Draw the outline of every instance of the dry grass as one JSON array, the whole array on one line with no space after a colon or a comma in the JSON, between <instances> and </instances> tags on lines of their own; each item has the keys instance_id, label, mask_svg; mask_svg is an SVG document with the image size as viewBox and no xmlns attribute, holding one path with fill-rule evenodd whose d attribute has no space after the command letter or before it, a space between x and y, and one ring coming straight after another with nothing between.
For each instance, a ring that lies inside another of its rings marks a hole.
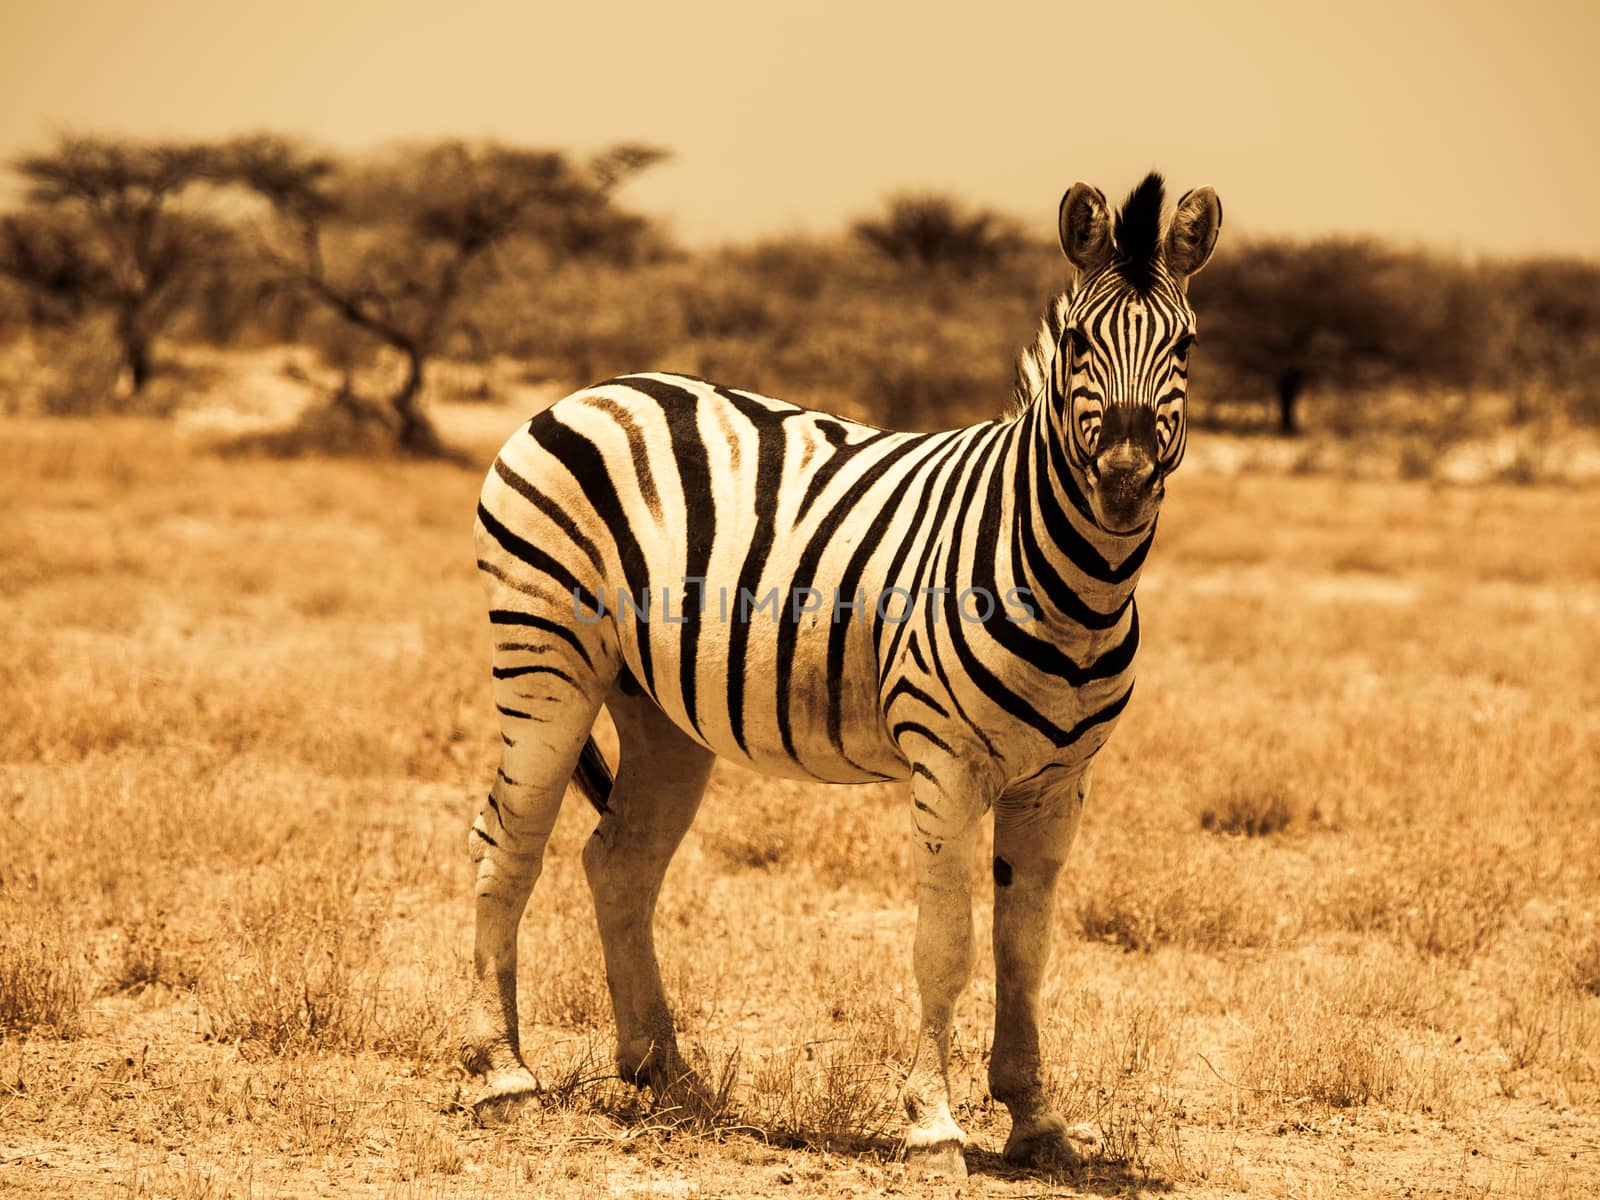
<instances>
[{"instance_id":1,"label":"dry grass","mask_svg":"<svg viewBox=\"0 0 1600 1200\"><path fill-rule=\"evenodd\" d=\"M917 1009L909 962L913 909L898 789L814 789L721 770L663 894L659 941L686 1042L726 1092L714 1114L662 1113L611 1076L605 980L578 855L590 824L581 804L564 811L523 933L525 1043L546 1104L510 1130L478 1130L460 1105L472 1086L454 1062L471 939L464 830L495 762L486 641L467 533L478 474L444 465L221 458L152 422L10 421L0 426L0 663L0 1188L94 1196L368 1195L869 1194L899 1186L897 1085ZM1600 877L1600 755L1600 497L1583 491L1193 475L1178 477L1140 599L1146 640L1139 695L1103 758L1064 894L1045 1036L1049 1081L1069 1119L1095 1128L1102 1153L1071 1185L1089 1193L1586 1196L1600 1180ZM1054 1185L997 1159L1006 1120L985 1092L993 967L985 962L961 1011L953 1053L958 1114L975 1137L976 1192L1021 1197Z\"/></svg>"},{"instance_id":2,"label":"dry grass","mask_svg":"<svg viewBox=\"0 0 1600 1200\"><path fill-rule=\"evenodd\" d=\"M1470 1083L1458 1057L1445 1048L1443 1037L1406 1019L1408 994L1385 995L1396 980L1373 979L1365 969L1325 970L1317 963L1270 971L1248 1021L1248 1039L1240 1059L1240 1084L1249 1094L1249 1109L1309 1111L1379 1106L1393 1113L1455 1115L1468 1106L1464 1093Z\"/></svg>"},{"instance_id":3,"label":"dry grass","mask_svg":"<svg viewBox=\"0 0 1600 1200\"><path fill-rule=\"evenodd\" d=\"M1592 996L1600 997L1600 936L1591 935L1587 940L1579 945L1572 954L1570 969L1572 982L1583 991Z\"/></svg>"},{"instance_id":4,"label":"dry grass","mask_svg":"<svg viewBox=\"0 0 1600 1200\"><path fill-rule=\"evenodd\" d=\"M86 972L78 952L67 937L62 912L53 905L33 905L23 901L0 899L0 1037L8 1034L71 1037L81 1032Z\"/></svg>"}]
</instances>

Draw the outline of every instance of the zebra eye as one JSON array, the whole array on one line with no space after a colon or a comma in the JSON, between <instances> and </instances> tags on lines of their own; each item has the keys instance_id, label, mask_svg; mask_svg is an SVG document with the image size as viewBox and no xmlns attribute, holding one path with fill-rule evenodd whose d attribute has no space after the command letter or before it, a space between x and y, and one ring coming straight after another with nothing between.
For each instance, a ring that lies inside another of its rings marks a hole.
<instances>
[{"instance_id":1,"label":"zebra eye","mask_svg":"<svg viewBox=\"0 0 1600 1200\"><path fill-rule=\"evenodd\" d=\"M1195 334L1186 334L1178 339L1173 348L1173 355L1180 363L1186 361L1190 350L1196 340Z\"/></svg>"},{"instance_id":2,"label":"zebra eye","mask_svg":"<svg viewBox=\"0 0 1600 1200\"><path fill-rule=\"evenodd\" d=\"M1080 330L1072 328L1069 332L1071 340L1071 351L1074 359L1086 357L1090 351L1090 343L1088 337Z\"/></svg>"}]
</instances>

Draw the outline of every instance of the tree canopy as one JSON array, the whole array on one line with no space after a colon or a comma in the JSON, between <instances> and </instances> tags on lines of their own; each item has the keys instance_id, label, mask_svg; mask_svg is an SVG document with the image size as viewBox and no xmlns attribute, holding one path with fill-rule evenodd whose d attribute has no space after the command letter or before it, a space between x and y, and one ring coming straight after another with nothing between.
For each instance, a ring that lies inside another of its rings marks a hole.
<instances>
[{"instance_id":1,"label":"tree canopy","mask_svg":"<svg viewBox=\"0 0 1600 1200\"><path fill-rule=\"evenodd\" d=\"M27 208L0 221L0 273L24 287L36 318L48 321L73 320L94 308L110 312L133 393L142 390L150 378L152 345L206 267L217 261L230 239L225 225L210 214L183 205L186 194L215 181L215 151L199 143L123 141L66 135L48 150L18 158L12 167L24 182Z\"/></svg>"}]
</instances>

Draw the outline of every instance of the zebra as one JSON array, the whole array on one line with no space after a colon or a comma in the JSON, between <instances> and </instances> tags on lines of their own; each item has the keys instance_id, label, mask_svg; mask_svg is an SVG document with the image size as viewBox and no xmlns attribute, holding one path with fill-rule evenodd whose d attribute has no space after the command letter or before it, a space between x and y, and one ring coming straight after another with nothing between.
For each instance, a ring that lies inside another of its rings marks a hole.
<instances>
[{"instance_id":1,"label":"zebra","mask_svg":"<svg viewBox=\"0 0 1600 1200\"><path fill-rule=\"evenodd\" d=\"M1073 272L1019 362L1012 410L982 424L936 433L897 433L682 374L638 373L584 388L536 415L503 446L481 489L474 536L494 640L493 691L503 742L498 773L467 839L476 870L474 992L462 1051L487 1086L474 1108L485 1122L503 1118L538 1087L519 1050L516 934L569 780L600 814L581 859L595 905L615 1023L618 1074L663 1096L693 1097L700 1086L680 1053L654 947L653 917L662 881L719 756L766 774L837 783L908 779L917 907L913 963L922 1012L903 1092L908 1168L920 1176L963 1176L966 1136L952 1116L947 1068L952 1012L975 960L970 890L980 819L992 809L996 1018L988 1084L1011 1115L1007 1159L1073 1166L1080 1149L1042 1090L1038 1002L1050 947L1054 890L1089 791L1091 763L1130 699L1139 627L1133 592L1154 536L1165 479L1184 456L1188 362L1196 331L1185 283L1213 254L1222 207L1209 186L1187 192L1164 223L1164 182L1152 171L1113 215L1101 190L1076 182L1058 207L1059 242ZM602 705L610 711L621 745L614 778L590 734Z\"/></svg>"}]
</instances>

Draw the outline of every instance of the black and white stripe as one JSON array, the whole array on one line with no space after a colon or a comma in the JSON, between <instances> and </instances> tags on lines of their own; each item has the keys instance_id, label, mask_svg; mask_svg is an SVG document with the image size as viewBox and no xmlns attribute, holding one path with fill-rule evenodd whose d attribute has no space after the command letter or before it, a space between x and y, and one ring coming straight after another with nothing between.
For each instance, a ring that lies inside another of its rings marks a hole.
<instances>
[{"instance_id":1,"label":"black and white stripe","mask_svg":"<svg viewBox=\"0 0 1600 1200\"><path fill-rule=\"evenodd\" d=\"M479 508L483 565L499 579L518 578L546 602L516 620L543 624L545 638L503 648L501 671L542 671L549 694L604 685L622 669L687 733L719 754L771 773L840 782L907 777L911 763L901 741L927 726L916 713L953 721L1008 765L1071 750L1088 732L1108 724L1126 703L1139 628L1131 594L1155 528L1120 537L1098 529L1071 464L1084 454L1067 436L1055 390L1017 417L944 433L896 434L681 375L623 377L579 392L538 416L501 451ZM565 647L600 677L584 682L542 664ZM1099 321L1092 327L1114 333L1126 325Z\"/></svg>"},{"instance_id":2,"label":"black and white stripe","mask_svg":"<svg viewBox=\"0 0 1600 1200\"><path fill-rule=\"evenodd\" d=\"M659 1080L681 1069L647 929L661 875L700 798L713 754L770 774L833 782L909 779L919 887L918 976L925 1002L922 1038L907 1094L913 1151L959 1145L943 1078L950 1007L970 968L969 862L977 817L996 805L997 955L1002 967L992 1085L1014 1112L1013 1149L1060 1137L1037 1080L1037 996L1051 890L1088 788L1088 766L1130 701L1140 632L1133 592L1153 541L1163 481L1183 456L1188 352L1195 330L1183 283L1211 254L1221 210L1209 188L1190 193L1163 227L1161 181L1153 175L1133 191L1114 223L1099 191L1076 184L1061 203L1061 239L1076 285L1050 304L1036 341L1017 365L1017 405L1004 417L944 433L897 433L682 374L626 375L576 392L535 417L503 446L481 491L475 534L495 638L494 683L504 745L500 775L472 830L479 900L476 963L482 985L472 1057L489 1074L492 1100L531 1088L515 1035L515 932L569 775L604 814L585 857L607 955L624 1076ZM602 704L610 704L624 741L615 784L589 733Z\"/></svg>"},{"instance_id":3,"label":"black and white stripe","mask_svg":"<svg viewBox=\"0 0 1600 1200\"><path fill-rule=\"evenodd\" d=\"M899 434L683 375L645 374L618 378L580 391L538 415L502 449L484 489L478 517L484 567L553 599L534 614L564 628L520 652L530 666L565 638L598 678L568 688L603 687L622 669L687 733L719 754L776 774L843 782L907 777L915 758L901 742L928 725L917 713L952 721L1008 768L1071 752L1088 736L1096 746L1128 699L1139 632L1132 591L1154 535L1154 522L1130 536L1101 529L1086 495L1085 469L1106 435L1153 423L1161 473L1176 467L1185 445L1184 399L1194 320L1178 284L1163 270L1137 289L1114 258L1049 307L1039 343L1018 364L1024 403L1004 419L943 433ZM650 612L618 611L619 588ZM593 627L577 619L600 604L607 616ZM778 613L743 602L777 595ZM818 592L821 611L800 612Z\"/></svg>"}]
</instances>

